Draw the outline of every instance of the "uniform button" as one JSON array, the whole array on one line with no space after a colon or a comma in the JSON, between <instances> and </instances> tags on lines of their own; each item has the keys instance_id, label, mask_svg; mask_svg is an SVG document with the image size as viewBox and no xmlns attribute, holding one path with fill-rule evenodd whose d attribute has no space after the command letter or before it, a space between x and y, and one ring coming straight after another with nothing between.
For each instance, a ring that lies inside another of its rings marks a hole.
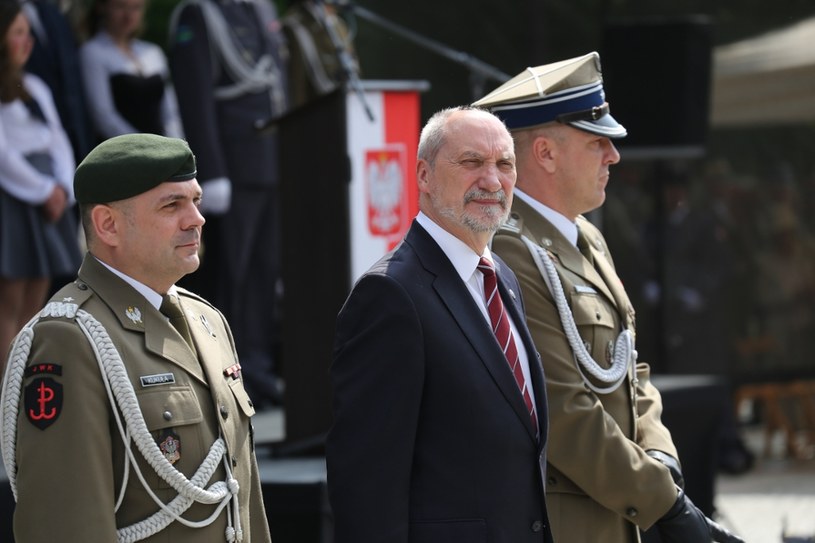
<instances>
[{"instance_id":1,"label":"uniform button","mask_svg":"<svg viewBox=\"0 0 815 543\"><path fill-rule=\"evenodd\" d=\"M168 421L172 420L173 416L171 412L169 411L165 411L163 414L163 418L167 421Z\"/></svg>"},{"instance_id":2,"label":"uniform button","mask_svg":"<svg viewBox=\"0 0 815 543\"><path fill-rule=\"evenodd\" d=\"M627 510L626 513L628 517L633 518L637 517L638 513L638 510L632 507Z\"/></svg>"},{"instance_id":3,"label":"uniform button","mask_svg":"<svg viewBox=\"0 0 815 543\"><path fill-rule=\"evenodd\" d=\"M76 287L83 291L84 291L88 289L88 287L86 284L82 283L78 283Z\"/></svg>"},{"instance_id":4,"label":"uniform button","mask_svg":"<svg viewBox=\"0 0 815 543\"><path fill-rule=\"evenodd\" d=\"M231 462L233 467L236 467L237 465L237 460L234 458L233 457Z\"/></svg>"},{"instance_id":5,"label":"uniform button","mask_svg":"<svg viewBox=\"0 0 815 543\"><path fill-rule=\"evenodd\" d=\"M531 530L536 533L541 531L544 527L544 523L541 521L535 521L531 526Z\"/></svg>"},{"instance_id":6,"label":"uniform button","mask_svg":"<svg viewBox=\"0 0 815 543\"><path fill-rule=\"evenodd\" d=\"M228 410L226 406L225 405L221 405L220 408L220 413L225 420L228 416Z\"/></svg>"},{"instance_id":7,"label":"uniform button","mask_svg":"<svg viewBox=\"0 0 815 543\"><path fill-rule=\"evenodd\" d=\"M601 320L601 314L598 312L596 312L596 318L598 321Z\"/></svg>"},{"instance_id":8,"label":"uniform button","mask_svg":"<svg viewBox=\"0 0 815 543\"><path fill-rule=\"evenodd\" d=\"M555 477L551 476L549 477L547 477L547 484L551 486L553 486L557 484L557 480Z\"/></svg>"}]
</instances>

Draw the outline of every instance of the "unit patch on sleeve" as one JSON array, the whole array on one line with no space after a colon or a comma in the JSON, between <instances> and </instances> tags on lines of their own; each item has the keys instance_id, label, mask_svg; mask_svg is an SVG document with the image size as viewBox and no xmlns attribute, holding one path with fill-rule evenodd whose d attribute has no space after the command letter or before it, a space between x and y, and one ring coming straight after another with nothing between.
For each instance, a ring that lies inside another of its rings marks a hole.
<instances>
[{"instance_id":1,"label":"unit patch on sleeve","mask_svg":"<svg viewBox=\"0 0 815 543\"><path fill-rule=\"evenodd\" d=\"M44 430L55 422L61 413L63 402L63 386L50 377L38 377L25 387L24 394L24 405L27 418L37 428Z\"/></svg>"}]
</instances>

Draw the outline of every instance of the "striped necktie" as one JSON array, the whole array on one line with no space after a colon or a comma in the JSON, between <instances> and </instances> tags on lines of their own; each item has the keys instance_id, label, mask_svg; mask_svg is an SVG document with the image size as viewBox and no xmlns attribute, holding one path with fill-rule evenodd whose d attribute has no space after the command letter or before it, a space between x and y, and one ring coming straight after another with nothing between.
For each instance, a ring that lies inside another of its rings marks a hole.
<instances>
[{"instance_id":1,"label":"striped necktie","mask_svg":"<svg viewBox=\"0 0 815 543\"><path fill-rule=\"evenodd\" d=\"M512 334L508 316L506 312L497 287L497 277L492 264L488 259L482 257L478 266L484 277L484 288L489 316L491 321L493 331L505 355L516 382L521 392L534 428L538 432L538 421L526 381L524 377L516 344Z\"/></svg>"}]
</instances>

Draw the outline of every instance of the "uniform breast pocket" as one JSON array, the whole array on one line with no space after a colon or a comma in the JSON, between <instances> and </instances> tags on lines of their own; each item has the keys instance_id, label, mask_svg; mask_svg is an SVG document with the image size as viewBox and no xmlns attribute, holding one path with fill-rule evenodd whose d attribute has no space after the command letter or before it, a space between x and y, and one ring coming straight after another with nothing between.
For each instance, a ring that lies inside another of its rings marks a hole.
<instances>
[{"instance_id":1,"label":"uniform breast pocket","mask_svg":"<svg viewBox=\"0 0 815 543\"><path fill-rule=\"evenodd\" d=\"M144 421L162 455L177 469L189 477L198 466L211 442L202 432L204 431L204 417L197 397L191 387L183 385L173 385L138 391L137 394ZM169 484L158 476L153 468L146 468L145 476L154 488L163 489L170 488Z\"/></svg>"},{"instance_id":2,"label":"uniform breast pocket","mask_svg":"<svg viewBox=\"0 0 815 543\"><path fill-rule=\"evenodd\" d=\"M153 389L141 390L137 394L146 425L151 432L156 432L166 428L196 424L203 421L203 415L197 398L190 386L166 386Z\"/></svg>"},{"instance_id":3,"label":"uniform breast pocket","mask_svg":"<svg viewBox=\"0 0 815 543\"><path fill-rule=\"evenodd\" d=\"M579 326L599 326L609 328L615 328L615 319L613 310L605 301L599 293L593 292L576 291L571 293L571 297L572 311L575 322Z\"/></svg>"}]
</instances>

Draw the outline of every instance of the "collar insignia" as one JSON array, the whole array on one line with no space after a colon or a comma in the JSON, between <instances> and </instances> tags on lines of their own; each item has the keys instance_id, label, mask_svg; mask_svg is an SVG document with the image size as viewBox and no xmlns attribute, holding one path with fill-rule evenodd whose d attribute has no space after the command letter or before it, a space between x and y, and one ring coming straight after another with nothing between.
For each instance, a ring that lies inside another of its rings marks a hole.
<instances>
[{"instance_id":1,"label":"collar insignia","mask_svg":"<svg viewBox=\"0 0 815 543\"><path fill-rule=\"evenodd\" d=\"M141 314L140 310L136 307L129 306L126 310L126 316L135 324L142 324Z\"/></svg>"}]
</instances>

